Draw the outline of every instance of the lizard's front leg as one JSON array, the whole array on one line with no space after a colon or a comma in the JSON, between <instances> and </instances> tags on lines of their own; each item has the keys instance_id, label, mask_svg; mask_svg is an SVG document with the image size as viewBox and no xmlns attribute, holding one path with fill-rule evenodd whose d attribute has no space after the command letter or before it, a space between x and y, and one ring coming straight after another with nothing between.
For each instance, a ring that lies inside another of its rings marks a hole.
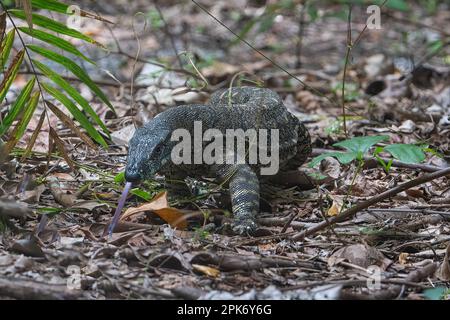
<instances>
[{"instance_id":1,"label":"lizard's front leg","mask_svg":"<svg viewBox=\"0 0 450 320\"><path fill-rule=\"evenodd\" d=\"M168 193L168 197L169 201L174 201L178 200L182 198L190 197L192 195L189 188L186 183L185 179L188 175L183 171L174 169L165 173L166 182L165 187Z\"/></svg>"},{"instance_id":2,"label":"lizard's front leg","mask_svg":"<svg viewBox=\"0 0 450 320\"><path fill-rule=\"evenodd\" d=\"M221 176L228 180L231 199L232 209L234 216L233 231L234 231L240 234L249 234L254 232L257 227L255 220L256 216L259 212L259 200L260 196L259 189L259 181L255 172L246 164L238 164L236 165L228 165L222 169Z\"/></svg>"}]
</instances>

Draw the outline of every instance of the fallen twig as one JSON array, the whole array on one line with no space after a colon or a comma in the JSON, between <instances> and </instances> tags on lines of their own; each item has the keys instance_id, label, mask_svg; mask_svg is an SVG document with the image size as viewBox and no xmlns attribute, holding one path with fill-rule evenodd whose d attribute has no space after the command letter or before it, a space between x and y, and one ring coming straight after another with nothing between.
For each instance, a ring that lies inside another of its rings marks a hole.
<instances>
[{"instance_id":1,"label":"fallen twig","mask_svg":"<svg viewBox=\"0 0 450 320\"><path fill-rule=\"evenodd\" d=\"M450 218L450 212L446 212L434 210L421 209L403 208L376 208L372 209L367 209L368 212L378 213L395 214L412 214L414 213L426 215L439 215L446 218Z\"/></svg>"},{"instance_id":2,"label":"fallen twig","mask_svg":"<svg viewBox=\"0 0 450 320\"><path fill-rule=\"evenodd\" d=\"M13 200L4 199L0 199L0 217L3 216L18 218L22 218L24 217L31 212L26 203L21 202L17 202Z\"/></svg>"},{"instance_id":3,"label":"fallen twig","mask_svg":"<svg viewBox=\"0 0 450 320\"><path fill-rule=\"evenodd\" d=\"M17 299L48 300L73 300L86 298L83 293L84 292L73 290L69 290L66 285L51 285L47 283L39 282L17 278L8 278L2 277L0 280L0 297L7 297Z\"/></svg>"},{"instance_id":4,"label":"fallen twig","mask_svg":"<svg viewBox=\"0 0 450 320\"><path fill-rule=\"evenodd\" d=\"M400 185L375 196L354 206L338 215L330 218L328 221L324 221L308 229L293 236L292 239L296 241L304 239L305 237L318 232L331 225L345 220L354 216L358 212L395 195L401 192L422 184L442 177L450 175L450 168L445 168L430 174L427 174L407 182Z\"/></svg>"}]
</instances>

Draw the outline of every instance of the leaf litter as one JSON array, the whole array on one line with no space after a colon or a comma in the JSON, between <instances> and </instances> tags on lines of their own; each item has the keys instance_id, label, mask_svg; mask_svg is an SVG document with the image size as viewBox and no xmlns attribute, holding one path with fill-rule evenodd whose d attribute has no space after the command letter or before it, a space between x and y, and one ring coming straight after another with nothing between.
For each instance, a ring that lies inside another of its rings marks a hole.
<instances>
[{"instance_id":1,"label":"leaf litter","mask_svg":"<svg viewBox=\"0 0 450 320\"><path fill-rule=\"evenodd\" d=\"M109 238L103 237L124 184L120 176L126 161L126 143L132 135L135 123L142 123L174 104L205 102L213 89L188 91L192 84L189 76L139 61L136 76L139 80L133 107L129 86L105 86L119 116L115 117L92 96L85 95L112 133L113 144L108 150L87 148L85 136L72 134L65 126L73 124L62 116L49 115L52 128L43 125L30 155L19 161L40 119L32 117L28 130L9 158L0 152L0 297L11 296L11 284L24 288L25 296L12 295L16 298L36 298L36 292L53 299L145 298L172 299L178 298L211 299L324 299L367 298L392 299L400 296L405 299L430 298L427 288L436 287L444 294L449 280L450 192L448 177L440 178L405 191L360 212L352 219L331 226L300 241L293 241L292 236L342 212L357 203L419 176L422 171L393 165L387 170L376 162L366 161L360 171L355 163L342 164L334 158L323 159L314 169L303 167L318 184L307 190L298 187L299 183L271 194L258 220L267 232L259 237L248 238L217 231L229 220L229 205L209 180L190 185L195 196L172 203L167 198L161 177L143 184L129 196L116 232ZM341 109L310 89L315 88L334 98L341 98L335 84L342 83L341 49L346 37L346 21L326 17L308 23L301 68L290 70L312 87L306 89L245 46L223 47L233 38L223 28L211 21L191 3L180 7L169 4L162 7L167 23L178 31L183 24L200 31L192 34L181 32L184 41L191 41L191 49L202 73L214 87L225 87L239 71L246 70L252 73L238 78L239 84L263 81L266 86L278 91L291 111L306 121L315 147L336 152L335 144L347 139L342 131ZM426 152L425 165L447 167L449 139L449 68L436 58L411 73L403 70L391 38L378 37L371 33L368 40L361 41L348 72L347 108L354 111L347 121L348 135L352 137L387 135L391 144L381 156L408 154L412 157L421 157L420 153L400 148L404 144L426 145L434 152ZM251 29L248 37L259 50L275 50L277 64L293 66L297 17L285 15L263 34ZM163 30L142 35L140 41L152 52L143 52L143 58L167 57L170 47ZM109 57L102 58L102 66L128 84L131 58L118 54L117 61ZM129 16L111 30L120 43L134 54L136 47ZM230 13L243 11L233 2L218 2L209 6L210 12L219 12L227 24L234 25ZM417 27L408 25L399 26L395 18L385 20L393 32L413 34ZM367 285L377 267L383 271L379 290L373 292ZM102 43L112 43L98 23L86 24ZM450 17L441 12L426 17L425 22L440 25ZM243 15L256 18L259 9L252 0ZM398 51L408 52L419 42L398 43ZM102 14L109 20L119 13L121 0L109 12ZM134 1L128 10L148 8L148 2ZM52 153L48 158L49 136L54 139ZM81 280L73 286L69 283L75 274ZM374 43L387 52L375 52ZM402 73L409 81L398 81ZM375 148L386 142L378 139Z\"/></svg>"}]
</instances>

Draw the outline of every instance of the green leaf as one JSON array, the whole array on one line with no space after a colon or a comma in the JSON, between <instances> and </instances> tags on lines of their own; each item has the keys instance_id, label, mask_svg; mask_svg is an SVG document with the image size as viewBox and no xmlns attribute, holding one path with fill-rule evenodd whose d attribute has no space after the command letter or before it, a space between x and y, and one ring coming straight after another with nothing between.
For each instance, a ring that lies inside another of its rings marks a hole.
<instances>
[{"instance_id":1,"label":"green leaf","mask_svg":"<svg viewBox=\"0 0 450 320\"><path fill-rule=\"evenodd\" d=\"M229 45L231 47L237 44L242 40L240 39L244 39L246 36L254 26L256 22L256 19L252 19L246 23L239 33L239 37L236 37L236 39L232 40Z\"/></svg>"},{"instance_id":2,"label":"green leaf","mask_svg":"<svg viewBox=\"0 0 450 320\"><path fill-rule=\"evenodd\" d=\"M51 217L63 211L63 209L62 208L46 207L41 207L43 208L38 208L36 209L38 213L42 214L46 214L50 216Z\"/></svg>"},{"instance_id":3,"label":"green leaf","mask_svg":"<svg viewBox=\"0 0 450 320\"><path fill-rule=\"evenodd\" d=\"M1 45L0 52L0 66L1 70L3 70L8 59L12 48L15 36L15 31L14 29L10 31L9 31L3 41Z\"/></svg>"},{"instance_id":4,"label":"green leaf","mask_svg":"<svg viewBox=\"0 0 450 320\"><path fill-rule=\"evenodd\" d=\"M26 103L29 99L30 95L35 83L35 77L32 77L23 89L19 95L16 99L10 110L4 119L0 126L0 136L2 136L9 128L13 122L21 112Z\"/></svg>"},{"instance_id":5,"label":"green leaf","mask_svg":"<svg viewBox=\"0 0 450 320\"><path fill-rule=\"evenodd\" d=\"M89 134L90 136L100 144L105 147L107 147L107 145L103 138L99 133L92 125L89 121L87 117L80 111L74 103L61 92L56 88L46 83L41 83L41 86L51 95L65 106L74 117Z\"/></svg>"},{"instance_id":6,"label":"green leaf","mask_svg":"<svg viewBox=\"0 0 450 320\"><path fill-rule=\"evenodd\" d=\"M429 48L431 53L436 53L442 49L444 45L444 42L440 39L433 41L430 43L428 45Z\"/></svg>"},{"instance_id":7,"label":"green leaf","mask_svg":"<svg viewBox=\"0 0 450 320\"><path fill-rule=\"evenodd\" d=\"M394 10L403 11L409 11L409 7L408 3L404 0L389 0L386 5L386 7ZM383 0L380 0L376 1L376 4L380 5L385 1Z\"/></svg>"},{"instance_id":8,"label":"green leaf","mask_svg":"<svg viewBox=\"0 0 450 320\"><path fill-rule=\"evenodd\" d=\"M5 74L3 79L1 83L0 84L0 103L2 103L12 83L16 77L23 60L25 52L24 50L20 50L14 58Z\"/></svg>"},{"instance_id":9,"label":"green leaf","mask_svg":"<svg viewBox=\"0 0 450 320\"><path fill-rule=\"evenodd\" d=\"M420 147L410 144L393 144L385 147L384 150L389 153L395 158L401 161L406 163L415 164L420 163L424 161L426 157L424 151Z\"/></svg>"},{"instance_id":10,"label":"green leaf","mask_svg":"<svg viewBox=\"0 0 450 320\"><path fill-rule=\"evenodd\" d=\"M7 144L7 151L8 153L12 150L19 140L23 135L36 109L40 96L40 92L38 91L33 94L33 95L25 108L25 110L21 119L11 133L10 138Z\"/></svg>"},{"instance_id":11,"label":"green leaf","mask_svg":"<svg viewBox=\"0 0 450 320\"><path fill-rule=\"evenodd\" d=\"M264 33L265 32L272 28L273 25L276 17L276 14L268 14L262 18L259 25L258 32Z\"/></svg>"},{"instance_id":12,"label":"green leaf","mask_svg":"<svg viewBox=\"0 0 450 320\"><path fill-rule=\"evenodd\" d=\"M62 65L69 70L91 89L102 101L106 103L111 110L115 113L114 107L111 104L106 96L98 87L92 80L85 71L70 59L54 52L50 50L38 46L32 45L26 45L29 49L41 55Z\"/></svg>"},{"instance_id":13,"label":"green leaf","mask_svg":"<svg viewBox=\"0 0 450 320\"><path fill-rule=\"evenodd\" d=\"M69 6L69 5L53 0L32 0L32 6L35 8L44 9L48 10L65 14L67 14L67 10Z\"/></svg>"},{"instance_id":14,"label":"green leaf","mask_svg":"<svg viewBox=\"0 0 450 320\"><path fill-rule=\"evenodd\" d=\"M100 44L93 39L86 35L74 29L68 27L64 24L54 20L38 14L33 14L33 24L49 30L75 38L83 40L90 43L100 45ZM8 11L11 14L22 20L26 20L25 11L16 9L12 9Z\"/></svg>"},{"instance_id":15,"label":"green leaf","mask_svg":"<svg viewBox=\"0 0 450 320\"><path fill-rule=\"evenodd\" d=\"M393 162L393 159L391 159L387 162L389 163L385 163L383 159L376 154L374 156L382 167L383 167L386 173L389 173L391 167Z\"/></svg>"},{"instance_id":16,"label":"green leaf","mask_svg":"<svg viewBox=\"0 0 450 320\"><path fill-rule=\"evenodd\" d=\"M385 8L402 11L408 11L409 9L409 4L404 0L388 0L385 5ZM340 3L345 3L347 4L349 2L358 5L367 6L369 1L370 4L374 4L380 6L386 1L384 0L375 0L371 1L361 0L349 0L351 1L345 0L339 0Z\"/></svg>"},{"instance_id":17,"label":"green leaf","mask_svg":"<svg viewBox=\"0 0 450 320\"><path fill-rule=\"evenodd\" d=\"M114 178L114 182L118 184L125 182L125 172L121 172L117 174Z\"/></svg>"},{"instance_id":18,"label":"green leaf","mask_svg":"<svg viewBox=\"0 0 450 320\"><path fill-rule=\"evenodd\" d=\"M342 141L334 144L333 146L345 148L346 149L353 152L364 155L372 146L380 142L384 141L389 140L389 136L388 136L382 135L384 136L376 136L358 137Z\"/></svg>"},{"instance_id":19,"label":"green leaf","mask_svg":"<svg viewBox=\"0 0 450 320\"><path fill-rule=\"evenodd\" d=\"M139 197L146 201L148 201L152 199L152 194L150 194L150 193L138 188L135 188L131 190L130 193Z\"/></svg>"},{"instance_id":20,"label":"green leaf","mask_svg":"<svg viewBox=\"0 0 450 320\"><path fill-rule=\"evenodd\" d=\"M312 159L309 165L310 167L314 167L318 164L324 159L329 157L333 157L337 159L341 164L347 164L356 159L357 159L357 157L358 153L354 152L328 152L330 153L325 153L316 157Z\"/></svg>"},{"instance_id":21,"label":"green leaf","mask_svg":"<svg viewBox=\"0 0 450 320\"><path fill-rule=\"evenodd\" d=\"M31 118L35 111L40 97L40 93L38 90L31 98L28 103L21 121L20 126L19 126L15 137L18 141L23 135L31 119Z\"/></svg>"},{"instance_id":22,"label":"green leaf","mask_svg":"<svg viewBox=\"0 0 450 320\"><path fill-rule=\"evenodd\" d=\"M431 148L427 145L422 145L420 146L425 153L430 153L432 155L442 159L444 158L443 154L440 153L436 150L432 148Z\"/></svg>"},{"instance_id":23,"label":"green leaf","mask_svg":"<svg viewBox=\"0 0 450 320\"><path fill-rule=\"evenodd\" d=\"M316 157L311 161L310 166L313 167L319 163L324 159L328 157L335 157L339 162L343 164L347 164L356 159L362 160L363 156L368 152L371 147L378 143L382 141L389 140L389 136L369 136L367 137L358 137L342 141L334 144L333 146L345 148L349 152L332 152L320 155Z\"/></svg>"},{"instance_id":24,"label":"green leaf","mask_svg":"<svg viewBox=\"0 0 450 320\"><path fill-rule=\"evenodd\" d=\"M34 65L45 75L50 79L56 84L67 92L69 96L79 104L87 114L92 117L97 124L102 128L103 132L109 136L109 132L105 125L102 121L98 115L92 108L88 102L82 97L80 93L58 74L45 65L40 62L36 60L32 60Z\"/></svg>"},{"instance_id":25,"label":"green leaf","mask_svg":"<svg viewBox=\"0 0 450 320\"><path fill-rule=\"evenodd\" d=\"M317 8L316 5L315 5L308 3L306 9L310 18L311 22L315 22L319 16L319 13Z\"/></svg>"},{"instance_id":26,"label":"green leaf","mask_svg":"<svg viewBox=\"0 0 450 320\"><path fill-rule=\"evenodd\" d=\"M92 64L96 65L95 62L88 58L84 55L73 45L69 42L59 37L40 30L35 29L31 30L25 27L19 27L18 29L23 32L35 38L57 47L76 56L80 57L86 61Z\"/></svg>"},{"instance_id":27,"label":"green leaf","mask_svg":"<svg viewBox=\"0 0 450 320\"><path fill-rule=\"evenodd\" d=\"M83 17L87 17L102 21L109 23L113 23L100 16L93 13L88 12L81 9L77 12L78 8L73 7L61 2L53 0L32 0L32 6L35 8L48 10L56 12L67 15L79 14Z\"/></svg>"}]
</instances>

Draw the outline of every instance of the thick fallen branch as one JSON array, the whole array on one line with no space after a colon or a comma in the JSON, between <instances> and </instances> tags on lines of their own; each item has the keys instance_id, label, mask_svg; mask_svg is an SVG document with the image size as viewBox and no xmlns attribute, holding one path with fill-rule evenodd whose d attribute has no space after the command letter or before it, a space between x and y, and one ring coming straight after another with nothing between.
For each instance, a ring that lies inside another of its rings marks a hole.
<instances>
[{"instance_id":1,"label":"thick fallen branch","mask_svg":"<svg viewBox=\"0 0 450 320\"><path fill-rule=\"evenodd\" d=\"M85 298L82 291L70 290L64 285L52 285L45 283L17 278L12 278L0 277L0 297L7 297L16 299L37 300L72 300Z\"/></svg>"},{"instance_id":2,"label":"thick fallen branch","mask_svg":"<svg viewBox=\"0 0 450 320\"><path fill-rule=\"evenodd\" d=\"M444 168L436 166L423 164L415 164L405 163L397 160L393 160L392 165L392 167L407 168L409 169L420 170L427 172L435 172L444 169ZM319 148L314 148L311 155L314 156L322 155L322 154L330 152L336 152L336 150L323 149ZM364 159L366 163L369 162L377 162L379 161L375 158L370 156L365 156ZM380 157L386 163L393 159Z\"/></svg>"},{"instance_id":3,"label":"thick fallen branch","mask_svg":"<svg viewBox=\"0 0 450 320\"><path fill-rule=\"evenodd\" d=\"M439 178L450 175L450 167L435 172L430 174L427 174L402 184L373 197L356 205L336 216L330 218L326 221L324 221L304 231L294 235L292 239L296 241L304 239L305 237L318 232L331 225L345 220L354 216L358 212L395 195L399 193L414 187Z\"/></svg>"},{"instance_id":4,"label":"thick fallen branch","mask_svg":"<svg viewBox=\"0 0 450 320\"><path fill-rule=\"evenodd\" d=\"M31 211L26 203L14 201L15 200L4 199L0 199L0 217L3 216L11 217L16 218L22 218L29 214Z\"/></svg>"}]
</instances>

